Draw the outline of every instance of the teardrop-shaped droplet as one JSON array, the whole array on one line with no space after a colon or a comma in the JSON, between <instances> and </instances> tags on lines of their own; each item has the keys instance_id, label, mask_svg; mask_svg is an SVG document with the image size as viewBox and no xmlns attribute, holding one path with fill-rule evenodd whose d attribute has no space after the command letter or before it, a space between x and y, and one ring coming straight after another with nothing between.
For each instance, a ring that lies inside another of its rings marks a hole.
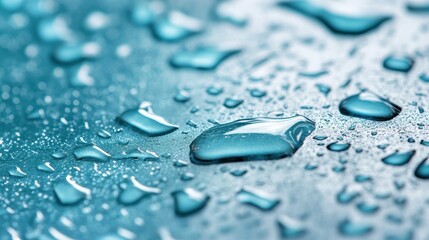
<instances>
[{"instance_id":1,"label":"teardrop-shaped droplet","mask_svg":"<svg viewBox=\"0 0 429 240\"><path fill-rule=\"evenodd\" d=\"M388 165L397 166L402 166L406 164L411 160L414 155L416 151L415 150L411 150L411 151L402 152L396 151L393 153L387 156L382 159L382 162Z\"/></svg>"},{"instance_id":2,"label":"teardrop-shaped droplet","mask_svg":"<svg viewBox=\"0 0 429 240\"><path fill-rule=\"evenodd\" d=\"M280 234L281 237L285 239L293 238L297 238L301 237L306 234L307 230L307 228L302 222L295 219L290 218L289 216L283 215L277 219L277 224Z\"/></svg>"},{"instance_id":3,"label":"teardrop-shaped droplet","mask_svg":"<svg viewBox=\"0 0 429 240\"><path fill-rule=\"evenodd\" d=\"M57 181L54 185L54 192L57 198L61 204L66 205L73 205L78 203L82 201L88 196L90 195L91 191L85 187L81 186L71 179L71 176L67 176L66 179Z\"/></svg>"},{"instance_id":4,"label":"teardrop-shaped droplet","mask_svg":"<svg viewBox=\"0 0 429 240\"><path fill-rule=\"evenodd\" d=\"M184 188L186 189L176 191L172 193L172 194L174 201L175 213L179 216L187 216L197 212L204 208L208 202L210 198L209 196L192 188Z\"/></svg>"},{"instance_id":5,"label":"teardrop-shaped droplet","mask_svg":"<svg viewBox=\"0 0 429 240\"><path fill-rule=\"evenodd\" d=\"M119 186L122 188L118 198L118 202L125 205L132 205L137 203L144 198L154 194L158 194L162 191L160 189L146 186L142 184L133 176Z\"/></svg>"},{"instance_id":6,"label":"teardrop-shaped droplet","mask_svg":"<svg viewBox=\"0 0 429 240\"><path fill-rule=\"evenodd\" d=\"M350 3L337 3L337 5L331 4L333 5L332 9L324 6L319 1L309 0L303 0L299 1L283 1L278 4L317 20L332 31L336 33L342 34L357 35L365 33L375 29L386 21L392 18L392 17L386 14L378 13L373 13L365 11L355 11L358 10L363 10L356 6L350 5Z\"/></svg>"},{"instance_id":7,"label":"teardrop-shaped droplet","mask_svg":"<svg viewBox=\"0 0 429 240\"><path fill-rule=\"evenodd\" d=\"M148 150L145 151L138 148L136 149L135 149L120 155L114 155L113 159L123 159L142 160L155 160L159 159L159 156L154 152L152 152Z\"/></svg>"},{"instance_id":8,"label":"teardrop-shaped droplet","mask_svg":"<svg viewBox=\"0 0 429 240\"><path fill-rule=\"evenodd\" d=\"M373 226L369 224L361 223L356 223L347 218L340 222L338 228L340 233L346 236L351 236L349 237L356 236L363 236L368 234L372 232L373 230Z\"/></svg>"},{"instance_id":9,"label":"teardrop-shaped droplet","mask_svg":"<svg viewBox=\"0 0 429 240\"><path fill-rule=\"evenodd\" d=\"M70 64L96 58L99 56L101 49L99 44L94 42L87 43L80 43L66 44L62 45L55 50L52 57L57 62L63 64Z\"/></svg>"},{"instance_id":10,"label":"teardrop-shaped droplet","mask_svg":"<svg viewBox=\"0 0 429 240\"><path fill-rule=\"evenodd\" d=\"M77 148L73 151L74 157L75 155L76 160L91 161L95 161L104 162L110 160L111 156L111 155L99 147L95 145L86 145Z\"/></svg>"},{"instance_id":11,"label":"teardrop-shaped droplet","mask_svg":"<svg viewBox=\"0 0 429 240\"><path fill-rule=\"evenodd\" d=\"M9 175L16 178L23 178L27 176L27 175L22 169L17 166L13 167L8 170Z\"/></svg>"},{"instance_id":12,"label":"teardrop-shaped droplet","mask_svg":"<svg viewBox=\"0 0 429 240\"><path fill-rule=\"evenodd\" d=\"M381 121L387 121L392 119L400 113L402 109L397 105L375 94L368 91L364 91L360 93L346 98L347 99L342 100L339 106L339 110L341 114L348 116L356 117L370 120Z\"/></svg>"},{"instance_id":13,"label":"teardrop-shaped droplet","mask_svg":"<svg viewBox=\"0 0 429 240\"><path fill-rule=\"evenodd\" d=\"M335 143L332 143L328 145L327 144L327 149L331 151L338 152L340 152L348 150L350 148L351 144L347 143L333 142Z\"/></svg>"},{"instance_id":14,"label":"teardrop-shaped droplet","mask_svg":"<svg viewBox=\"0 0 429 240\"><path fill-rule=\"evenodd\" d=\"M266 211L271 210L277 206L280 202L281 201L277 198L261 190L249 187L244 187L237 193L237 197L238 201L244 204L252 205L252 206L256 207L261 210Z\"/></svg>"},{"instance_id":15,"label":"teardrop-shaped droplet","mask_svg":"<svg viewBox=\"0 0 429 240\"><path fill-rule=\"evenodd\" d=\"M153 34L158 40L168 42L176 42L182 40L203 30L203 24L198 20L177 11L172 11L164 17L157 20L151 25L151 29Z\"/></svg>"},{"instance_id":16,"label":"teardrop-shaped droplet","mask_svg":"<svg viewBox=\"0 0 429 240\"><path fill-rule=\"evenodd\" d=\"M42 171L44 172L51 173L55 172L55 170L51 165L49 162L44 162L46 163L39 164L37 167L37 169Z\"/></svg>"},{"instance_id":17,"label":"teardrop-shaped droplet","mask_svg":"<svg viewBox=\"0 0 429 240\"><path fill-rule=\"evenodd\" d=\"M412 69L414 62L414 61L412 58L404 56L389 56L383 60L383 67L389 70L401 72L408 72Z\"/></svg>"},{"instance_id":18,"label":"teardrop-shaped droplet","mask_svg":"<svg viewBox=\"0 0 429 240\"><path fill-rule=\"evenodd\" d=\"M422 160L422 161L417 167L414 173L417 178L424 179L429 179L429 162L427 162L428 158L426 158Z\"/></svg>"},{"instance_id":19,"label":"teardrop-shaped droplet","mask_svg":"<svg viewBox=\"0 0 429 240\"><path fill-rule=\"evenodd\" d=\"M119 116L119 121L128 125L148 136L159 136L167 134L173 132L178 129L178 126L172 124L168 122L160 116L153 113L149 102L143 102L138 109L134 109L128 110L123 113Z\"/></svg>"},{"instance_id":20,"label":"teardrop-shaped droplet","mask_svg":"<svg viewBox=\"0 0 429 240\"><path fill-rule=\"evenodd\" d=\"M185 68L205 70L212 70L216 68L221 62L225 60L229 57L240 52L240 49L224 49L212 47L200 47L192 51L183 50L176 53L170 58L170 63L173 67L180 68Z\"/></svg>"},{"instance_id":21,"label":"teardrop-shaped droplet","mask_svg":"<svg viewBox=\"0 0 429 240\"><path fill-rule=\"evenodd\" d=\"M291 156L302 146L305 139L315 128L315 123L308 119L302 116L296 116L294 117L273 119L275 118L255 118L243 119L228 123L217 125L207 130L197 137L190 145L191 153L190 151L191 160L197 164L209 164L235 161L262 160L279 159L284 157Z\"/></svg>"}]
</instances>

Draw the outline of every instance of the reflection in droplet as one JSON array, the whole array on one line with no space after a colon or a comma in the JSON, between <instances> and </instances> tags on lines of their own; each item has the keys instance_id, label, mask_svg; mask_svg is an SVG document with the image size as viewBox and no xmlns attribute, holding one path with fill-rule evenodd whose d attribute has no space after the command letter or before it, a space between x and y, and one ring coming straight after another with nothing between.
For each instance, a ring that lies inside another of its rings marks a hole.
<instances>
[{"instance_id":1,"label":"reflection in droplet","mask_svg":"<svg viewBox=\"0 0 429 240\"><path fill-rule=\"evenodd\" d=\"M74 157L75 155L76 160L91 161L97 161L104 162L110 160L111 155L99 147L95 145L84 145L86 146L77 147L73 152Z\"/></svg>"}]
</instances>

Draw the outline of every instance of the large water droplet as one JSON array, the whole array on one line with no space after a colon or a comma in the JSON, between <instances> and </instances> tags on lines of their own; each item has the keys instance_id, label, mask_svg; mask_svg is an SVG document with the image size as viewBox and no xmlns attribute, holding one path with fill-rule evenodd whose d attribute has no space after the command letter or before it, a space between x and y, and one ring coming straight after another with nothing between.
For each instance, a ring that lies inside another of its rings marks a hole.
<instances>
[{"instance_id":1,"label":"large water droplet","mask_svg":"<svg viewBox=\"0 0 429 240\"><path fill-rule=\"evenodd\" d=\"M170 59L170 63L173 67L180 68L187 68L205 70L210 70L214 69L223 61L229 57L240 52L240 50L231 48L232 49L225 49L213 47L200 47L192 51L184 50L175 53Z\"/></svg>"},{"instance_id":2,"label":"large water droplet","mask_svg":"<svg viewBox=\"0 0 429 240\"><path fill-rule=\"evenodd\" d=\"M340 222L338 227L340 233L346 236L363 236L372 232L373 231L373 227L371 225L363 223L357 223L353 222L349 219L344 219L344 220Z\"/></svg>"},{"instance_id":3,"label":"large water droplet","mask_svg":"<svg viewBox=\"0 0 429 240\"><path fill-rule=\"evenodd\" d=\"M119 186L122 188L118 198L118 202L125 205L130 205L138 203L138 202L144 198L154 194L158 194L161 192L160 189L146 186L137 181L137 179L133 176Z\"/></svg>"},{"instance_id":4,"label":"large water droplet","mask_svg":"<svg viewBox=\"0 0 429 240\"><path fill-rule=\"evenodd\" d=\"M408 72L412 69L414 62L414 61L412 58L404 56L390 56L386 58L385 58L383 62L383 67L390 70L394 71L403 72Z\"/></svg>"},{"instance_id":5,"label":"large water droplet","mask_svg":"<svg viewBox=\"0 0 429 240\"><path fill-rule=\"evenodd\" d=\"M280 202L281 201L277 198L261 190L253 188L247 187L242 188L237 194L237 199L242 203L251 205L265 211L271 210L277 206Z\"/></svg>"},{"instance_id":6,"label":"large water droplet","mask_svg":"<svg viewBox=\"0 0 429 240\"><path fill-rule=\"evenodd\" d=\"M128 110L121 114L119 118L118 118L120 122L127 124L131 126L135 129L143 133L148 136L159 136L167 134L173 132L178 129L178 126L171 124L164 119L160 116L152 112L151 104L147 102L143 102L138 109L134 109Z\"/></svg>"},{"instance_id":7,"label":"large water droplet","mask_svg":"<svg viewBox=\"0 0 429 240\"><path fill-rule=\"evenodd\" d=\"M364 91L358 94L353 95L341 101L339 108L340 113L344 115L366 119L370 120L381 121L385 121L390 120L397 116L401 111L401 107L375 94L368 91Z\"/></svg>"},{"instance_id":8,"label":"large water droplet","mask_svg":"<svg viewBox=\"0 0 429 240\"><path fill-rule=\"evenodd\" d=\"M382 161L383 163L394 166L401 166L407 164L411 159L414 155L416 151L415 150L411 150L411 151L402 152L396 151L393 153L383 158Z\"/></svg>"},{"instance_id":9,"label":"large water droplet","mask_svg":"<svg viewBox=\"0 0 429 240\"><path fill-rule=\"evenodd\" d=\"M344 34L356 35L365 33L375 29L383 23L392 17L388 15L379 13L370 13L362 11L358 12L355 10L363 10L356 7L351 8L349 5L346 5L351 3L339 3L331 9L324 6L320 2L309 0L304 0L300 1L284 1L279 3L279 5L296 11L317 20L326 26L335 33Z\"/></svg>"},{"instance_id":10,"label":"large water droplet","mask_svg":"<svg viewBox=\"0 0 429 240\"><path fill-rule=\"evenodd\" d=\"M333 143L332 143L328 145L327 144L327 149L331 151L338 152L340 152L345 151L349 149L351 145L348 143L343 143L335 142Z\"/></svg>"},{"instance_id":11,"label":"large water droplet","mask_svg":"<svg viewBox=\"0 0 429 240\"><path fill-rule=\"evenodd\" d=\"M427 163L428 158L426 158L422 160L422 161L417 167L415 171L415 175L417 178L424 179L429 179L429 163Z\"/></svg>"},{"instance_id":12,"label":"large water droplet","mask_svg":"<svg viewBox=\"0 0 429 240\"><path fill-rule=\"evenodd\" d=\"M111 156L111 155L99 147L95 145L86 145L77 148L73 151L74 157L75 155L76 160L91 161L95 161L104 162L109 160Z\"/></svg>"},{"instance_id":13,"label":"large water droplet","mask_svg":"<svg viewBox=\"0 0 429 240\"><path fill-rule=\"evenodd\" d=\"M172 193L172 195L174 199L175 213L179 216L187 216L197 212L204 208L208 202L210 198L209 196L203 193L191 188L184 188L186 189L176 191Z\"/></svg>"},{"instance_id":14,"label":"large water droplet","mask_svg":"<svg viewBox=\"0 0 429 240\"><path fill-rule=\"evenodd\" d=\"M19 178L23 178L27 176L27 175L22 169L17 166L14 167L8 170L9 175L13 177Z\"/></svg>"},{"instance_id":15,"label":"large water droplet","mask_svg":"<svg viewBox=\"0 0 429 240\"><path fill-rule=\"evenodd\" d=\"M73 205L78 203L82 201L88 196L90 195L91 191L85 187L81 186L71 179L71 176L67 176L65 180L61 180L54 183L54 191L57 198L61 204L66 205Z\"/></svg>"},{"instance_id":16,"label":"large water droplet","mask_svg":"<svg viewBox=\"0 0 429 240\"><path fill-rule=\"evenodd\" d=\"M289 216L283 215L278 218L277 223L280 232L280 236L283 238L297 238L302 236L306 234L307 230L307 229L302 222L291 218Z\"/></svg>"},{"instance_id":17,"label":"large water droplet","mask_svg":"<svg viewBox=\"0 0 429 240\"><path fill-rule=\"evenodd\" d=\"M194 34L201 32L203 29L203 24L198 20L177 11L171 11L168 15L164 17L159 19L153 23L151 28L154 36L159 40L167 42L176 42L184 39Z\"/></svg>"},{"instance_id":18,"label":"large water droplet","mask_svg":"<svg viewBox=\"0 0 429 240\"><path fill-rule=\"evenodd\" d=\"M255 118L243 119L224 124L219 124L207 130L197 137L190 145L191 153L190 151L191 160L197 164L207 164L228 162L235 161L258 160L264 160L277 159L293 155L303 144L305 139L315 128L315 123L308 119L302 116L294 116L296 117L273 119L275 118Z\"/></svg>"}]
</instances>

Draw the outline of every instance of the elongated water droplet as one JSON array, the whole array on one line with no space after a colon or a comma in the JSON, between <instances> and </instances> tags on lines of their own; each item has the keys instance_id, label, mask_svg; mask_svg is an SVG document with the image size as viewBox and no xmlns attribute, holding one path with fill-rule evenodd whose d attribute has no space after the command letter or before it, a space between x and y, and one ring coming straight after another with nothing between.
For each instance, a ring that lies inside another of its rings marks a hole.
<instances>
[{"instance_id":1,"label":"elongated water droplet","mask_svg":"<svg viewBox=\"0 0 429 240\"><path fill-rule=\"evenodd\" d=\"M402 166L406 164L411 160L414 155L416 151L415 150L411 150L411 151L402 152L396 151L393 153L387 156L382 159L382 162L388 165L397 166Z\"/></svg>"},{"instance_id":2,"label":"elongated water droplet","mask_svg":"<svg viewBox=\"0 0 429 240\"><path fill-rule=\"evenodd\" d=\"M78 203L82 201L88 196L90 195L91 191L85 187L81 186L71 179L71 176L67 176L65 180L60 180L55 183L54 184L54 192L57 198L61 204L66 205L73 205Z\"/></svg>"},{"instance_id":3,"label":"elongated water droplet","mask_svg":"<svg viewBox=\"0 0 429 240\"><path fill-rule=\"evenodd\" d=\"M333 143L332 143L328 145L327 144L327 149L331 151L338 152L340 152L345 151L349 149L351 145L349 143L345 143L335 142Z\"/></svg>"},{"instance_id":4,"label":"elongated water droplet","mask_svg":"<svg viewBox=\"0 0 429 240\"><path fill-rule=\"evenodd\" d=\"M184 50L175 53L170 59L170 63L173 67L180 68L185 68L205 70L213 70L225 60L229 57L240 52L240 49L236 49L232 48L231 49L225 48L225 49L213 47L200 47L192 51Z\"/></svg>"},{"instance_id":5,"label":"elongated water droplet","mask_svg":"<svg viewBox=\"0 0 429 240\"><path fill-rule=\"evenodd\" d=\"M153 34L158 40L168 42L176 42L182 40L203 30L203 24L198 20L177 11L172 11L166 16L157 20L151 25L151 29Z\"/></svg>"},{"instance_id":6,"label":"elongated water droplet","mask_svg":"<svg viewBox=\"0 0 429 240\"><path fill-rule=\"evenodd\" d=\"M55 152L50 155L55 159L63 159L67 157L67 154L65 152L60 151L56 152Z\"/></svg>"},{"instance_id":7,"label":"elongated water droplet","mask_svg":"<svg viewBox=\"0 0 429 240\"><path fill-rule=\"evenodd\" d=\"M191 160L197 164L207 164L228 162L235 161L260 160L280 159L284 157L291 156L302 146L305 139L315 128L315 123L308 119L302 116L296 116L294 117L273 119L275 118L255 118L243 119L228 123L217 125L207 130L197 137L190 145L191 153L190 151Z\"/></svg>"},{"instance_id":8,"label":"elongated water droplet","mask_svg":"<svg viewBox=\"0 0 429 240\"><path fill-rule=\"evenodd\" d=\"M184 188L186 189L176 191L172 193L173 199L174 199L175 213L179 216L187 216L197 212L204 208L208 202L210 198L209 196L192 188Z\"/></svg>"},{"instance_id":9,"label":"elongated water droplet","mask_svg":"<svg viewBox=\"0 0 429 240\"><path fill-rule=\"evenodd\" d=\"M317 1L307 0L300 1L283 1L279 3L279 5L294 10L307 16L315 19L326 26L332 31L336 33L343 34L357 35L365 33L375 29L383 23L391 18L391 16L384 14L365 11L355 11L357 10L363 10L356 6L350 6L349 3L339 3L331 9L325 7ZM354 11L353 14L349 11Z\"/></svg>"},{"instance_id":10,"label":"elongated water droplet","mask_svg":"<svg viewBox=\"0 0 429 240\"><path fill-rule=\"evenodd\" d=\"M119 186L122 188L118 198L118 202L125 205L132 205L137 203L144 198L154 194L158 194L162 191L160 189L146 186L142 184L133 176Z\"/></svg>"},{"instance_id":11,"label":"elongated water droplet","mask_svg":"<svg viewBox=\"0 0 429 240\"><path fill-rule=\"evenodd\" d=\"M37 167L37 169L45 172L50 173L55 172L55 170L51 165L49 162L44 162L46 163L39 164Z\"/></svg>"},{"instance_id":12,"label":"elongated water droplet","mask_svg":"<svg viewBox=\"0 0 429 240\"><path fill-rule=\"evenodd\" d=\"M425 13L429 12L429 1L425 0L408 0L406 4L406 7L408 11L416 13Z\"/></svg>"},{"instance_id":13,"label":"elongated water droplet","mask_svg":"<svg viewBox=\"0 0 429 240\"><path fill-rule=\"evenodd\" d=\"M79 68L73 69L73 71L69 81L71 86L74 87L86 87L94 85L94 79L91 74L91 67L87 64L83 64L78 67Z\"/></svg>"},{"instance_id":14,"label":"elongated water droplet","mask_svg":"<svg viewBox=\"0 0 429 240\"><path fill-rule=\"evenodd\" d=\"M346 236L363 236L368 234L372 232L373 230L373 226L369 224L352 222L351 220L347 218L340 222L338 228L340 233Z\"/></svg>"},{"instance_id":15,"label":"elongated water droplet","mask_svg":"<svg viewBox=\"0 0 429 240\"><path fill-rule=\"evenodd\" d=\"M283 215L277 219L277 223L281 238L287 238L285 239L292 238L297 238L302 236L306 234L307 230L307 228L302 222L295 219L290 218L289 216Z\"/></svg>"},{"instance_id":16,"label":"elongated water droplet","mask_svg":"<svg viewBox=\"0 0 429 240\"><path fill-rule=\"evenodd\" d=\"M370 203L363 201L364 202L359 202L356 206L361 213L366 214L373 214L377 212L379 210L380 206L378 204L374 203Z\"/></svg>"},{"instance_id":17,"label":"elongated water droplet","mask_svg":"<svg viewBox=\"0 0 429 240\"><path fill-rule=\"evenodd\" d=\"M227 108L231 108L229 109L235 108L242 104L244 101L244 100L239 98L233 97L229 98L227 98L225 99L223 105Z\"/></svg>"},{"instance_id":18,"label":"elongated water droplet","mask_svg":"<svg viewBox=\"0 0 429 240\"><path fill-rule=\"evenodd\" d=\"M184 90L179 90L181 91L178 91L174 97L174 99L176 102L183 103L188 102L191 98L191 97L188 91Z\"/></svg>"},{"instance_id":19,"label":"elongated water droplet","mask_svg":"<svg viewBox=\"0 0 429 240\"><path fill-rule=\"evenodd\" d=\"M397 56L390 56L386 58L385 58L383 62L383 67L389 70L401 72L408 72L412 69L414 62L414 61L412 58L404 56L403 57Z\"/></svg>"},{"instance_id":20,"label":"elongated water droplet","mask_svg":"<svg viewBox=\"0 0 429 240\"><path fill-rule=\"evenodd\" d=\"M429 179L429 163L427 162L428 158L426 158L422 160L422 161L417 167L414 173L417 178L424 179Z\"/></svg>"},{"instance_id":21,"label":"elongated water droplet","mask_svg":"<svg viewBox=\"0 0 429 240\"><path fill-rule=\"evenodd\" d=\"M104 162L110 160L111 155L99 147L95 145L87 145L76 148L73 152L74 156L75 156L76 160L91 161L97 161Z\"/></svg>"},{"instance_id":22,"label":"elongated water droplet","mask_svg":"<svg viewBox=\"0 0 429 240\"><path fill-rule=\"evenodd\" d=\"M385 121L390 120L397 116L402 110L399 106L375 94L368 91L364 91L358 94L353 95L341 101L339 108L341 114L349 116L378 121Z\"/></svg>"},{"instance_id":23,"label":"elongated water droplet","mask_svg":"<svg viewBox=\"0 0 429 240\"><path fill-rule=\"evenodd\" d=\"M339 204L347 204L351 202L355 199L360 196L360 192L350 187L345 186L337 193L336 198Z\"/></svg>"},{"instance_id":24,"label":"elongated water droplet","mask_svg":"<svg viewBox=\"0 0 429 240\"><path fill-rule=\"evenodd\" d=\"M23 178L27 176L27 175L22 169L17 166L13 167L8 170L9 175L13 177L19 178Z\"/></svg>"},{"instance_id":25,"label":"elongated water droplet","mask_svg":"<svg viewBox=\"0 0 429 240\"><path fill-rule=\"evenodd\" d=\"M116 155L112 158L117 159L123 159L142 160L155 160L159 159L159 156L155 153L148 150L144 151L139 148L132 150L124 154L118 155Z\"/></svg>"},{"instance_id":26,"label":"elongated water droplet","mask_svg":"<svg viewBox=\"0 0 429 240\"><path fill-rule=\"evenodd\" d=\"M121 114L119 118L119 121L128 125L148 136L159 136L167 134L173 132L178 129L178 126L169 123L165 119L158 115L153 112L151 108L151 104L147 102L143 102L138 109L134 109L128 110Z\"/></svg>"},{"instance_id":27,"label":"elongated water droplet","mask_svg":"<svg viewBox=\"0 0 429 240\"><path fill-rule=\"evenodd\" d=\"M248 204L258 208L258 209L266 211L271 210L277 206L280 202L281 201L277 198L261 190L249 187L243 187L237 194L237 200L244 204Z\"/></svg>"},{"instance_id":28,"label":"elongated water droplet","mask_svg":"<svg viewBox=\"0 0 429 240\"><path fill-rule=\"evenodd\" d=\"M94 42L89 42L87 43L80 43L66 44L62 45L55 50L52 57L57 62L63 64L71 64L83 61L84 60L94 59L98 57L100 53L101 49L100 45Z\"/></svg>"}]
</instances>

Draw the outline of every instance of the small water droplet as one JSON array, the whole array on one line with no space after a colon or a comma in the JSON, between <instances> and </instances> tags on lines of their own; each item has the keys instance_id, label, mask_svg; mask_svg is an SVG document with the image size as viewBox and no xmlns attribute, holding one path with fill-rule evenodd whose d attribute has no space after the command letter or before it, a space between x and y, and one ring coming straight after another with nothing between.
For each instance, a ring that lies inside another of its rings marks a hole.
<instances>
[{"instance_id":1,"label":"small water droplet","mask_svg":"<svg viewBox=\"0 0 429 240\"><path fill-rule=\"evenodd\" d=\"M160 189L146 186L142 184L133 176L128 179L124 183L120 184L121 191L118 197L118 202L125 205L132 205L137 203L143 199L144 198L150 196L154 194L158 194L162 191Z\"/></svg>"},{"instance_id":2,"label":"small water droplet","mask_svg":"<svg viewBox=\"0 0 429 240\"><path fill-rule=\"evenodd\" d=\"M86 87L94 85L94 79L91 74L91 67L87 64L82 64L72 72L72 74L69 80L71 86L74 87Z\"/></svg>"},{"instance_id":3,"label":"small water droplet","mask_svg":"<svg viewBox=\"0 0 429 240\"><path fill-rule=\"evenodd\" d=\"M190 100L191 98L189 92L185 90L181 90L179 91L178 91L174 97L174 99L175 101L180 103L184 103Z\"/></svg>"},{"instance_id":4,"label":"small water droplet","mask_svg":"<svg viewBox=\"0 0 429 240\"><path fill-rule=\"evenodd\" d=\"M387 156L382 159L382 162L388 165L397 166L402 166L406 164L411 160L414 155L416 151L414 150L410 150L412 151L408 151L402 152L396 151L393 153Z\"/></svg>"},{"instance_id":5,"label":"small water droplet","mask_svg":"<svg viewBox=\"0 0 429 240\"><path fill-rule=\"evenodd\" d=\"M218 86L209 86L206 90L206 91L209 95L216 96L222 93L223 92L223 88Z\"/></svg>"},{"instance_id":6,"label":"small water droplet","mask_svg":"<svg viewBox=\"0 0 429 240\"><path fill-rule=\"evenodd\" d=\"M231 170L230 174L236 177L240 177L245 175L247 172L247 170L243 169L237 169L232 171Z\"/></svg>"},{"instance_id":7,"label":"small water droplet","mask_svg":"<svg viewBox=\"0 0 429 240\"><path fill-rule=\"evenodd\" d=\"M383 60L383 67L389 70L401 72L405 72L404 73L408 72L412 69L414 62L414 61L412 58L404 56L389 56Z\"/></svg>"},{"instance_id":8,"label":"small water droplet","mask_svg":"<svg viewBox=\"0 0 429 240\"><path fill-rule=\"evenodd\" d=\"M184 50L175 53L170 59L170 63L173 67L180 68L185 68L205 70L213 70L225 60L231 56L240 52L241 50L237 48L225 49L213 47L200 47L192 51Z\"/></svg>"},{"instance_id":9,"label":"small water droplet","mask_svg":"<svg viewBox=\"0 0 429 240\"><path fill-rule=\"evenodd\" d=\"M332 143L328 145L327 144L327 149L331 151L338 152L340 152L348 150L350 148L351 144L347 143L333 142L335 143Z\"/></svg>"},{"instance_id":10,"label":"small water droplet","mask_svg":"<svg viewBox=\"0 0 429 240\"><path fill-rule=\"evenodd\" d=\"M429 163L427 163L428 158L426 158L421 161L421 162L417 167L414 173L417 178L424 179L429 179Z\"/></svg>"},{"instance_id":11,"label":"small water droplet","mask_svg":"<svg viewBox=\"0 0 429 240\"><path fill-rule=\"evenodd\" d=\"M307 229L302 222L295 219L290 218L289 216L283 215L277 219L277 224L280 234L281 238L296 238L301 237L306 234L307 230Z\"/></svg>"},{"instance_id":12,"label":"small water droplet","mask_svg":"<svg viewBox=\"0 0 429 240\"><path fill-rule=\"evenodd\" d=\"M379 210L380 206L375 203L371 203L363 201L358 203L357 204L356 206L359 211L364 214L373 214L377 212Z\"/></svg>"},{"instance_id":13,"label":"small water droplet","mask_svg":"<svg viewBox=\"0 0 429 240\"><path fill-rule=\"evenodd\" d=\"M315 85L318 90L323 94L326 96L330 93L331 89L331 87L325 84L324 84L319 83Z\"/></svg>"},{"instance_id":14,"label":"small water droplet","mask_svg":"<svg viewBox=\"0 0 429 240\"><path fill-rule=\"evenodd\" d=\"M107 139L112 137L112 136L108 131L104 130L101 130L97 132L97 135L102 138Z\"/></svg>"},{"instance_id":15,"label":"small water droplet","mask_svg":"<svg viewBox=\"0 0 429 240\"><path fill-rule=\"evenodd\" d=\"M176 42L184 39L190 36L198 33L203 30L203 24L198 20L182 13L177 11L172 11L164 17L158 19L151 25L151 29L153 34L158 40L168 42Z\"/></svg>"},{"instance_id":16,"label":"small water droplet","mask_svg":"<svg viewBox=\"0 0 429 240\"><path fill-rule=\"evenodd\" d=\"M66 23L65 19L60 16L57 17L44 19L43 20L39 22L37 29L38 35L41 40L47 43L59 42L68 40L72 39L72 34Z\"/></svg>"},{"instance_id":17,"label":"small water droplet","mask_svg":"<svg viewBox=\"0 0 429 240\"><path fill-rule=\"evenodd\" d=\"M169 123L165 119L158 115L153 112L151 108L151 104L147 102L143 102L138 109L134 109L128 110L123 113L119 116L119 121L128 125L150 137L164 135L173 132L178 129L178 126Z\"/></svg>"},{"instance_id":18,"label":"small water droplet","mask_svg":"<svg viewBox=\"0 0 429 240\"><path fill-rule=\"evenodd\" d=\"M358 94L353 95L341 101L339 108L341 114L348 116L356 117L370 120L381 121L385 121L390 120L397 116L401 111L401 107L375 94L368 91L364 91Z\"/></svg>"},{"instance_id":19,"label":"small water droplet","mask_svg":"<svg viewBox=\"0 0 429 240\"><path fill-rule=\"evenodd\" d=\"M223 105L227 108L231 108L229 109L235 108L242 104L244 101L244 100L239 98L233 97L229 98L227 98L225 99Z\"/></svg>"},{"instance_id":20,"label":"small water droplet","mask_svg":"<svg viewBox=\"0 0 429 240\"><path fill-rule=\"evenodd\" d=\"M53 60L59 63L64 64L71 64L83 61L84 60L94 59L98 57L100 53L101 49L100 44L93 42L86 43L70 43L64 44L59 47L54 51L53 56Z\"/></svg>"},{"instance_id":21,"label":"small water droplet","mask_svg":"<svg viewBox=\"0 0 429 240\"><path fill-rule=\"evenodd\" d=\"M113 158L116 159L124 160L128 159L137 160L158 160L159 158L159 156L154 152L152 152L148 150L144 151L139 148L128 151L127 153L126 153L118 155L114 155Z\"/></svg>"},{"instance_id":22,"label":"small water droplet","mask_svg":"<svg viewBox=\"0 0 429 240\"><path fill-rule=\"evenodd\" d=\"M27 175L22 169L17 166L14 167L8 170L9 175L13 177L19 178L23 178L27 176Z\"/></svg>"},{"instance_id":23,"label":"small water droplet","mask_svg":"<svg viewBox=\"0 0 429 240\"><path fill-rule=\"evenodd\" d=\"M352 222L350 219L346 218L339 223L338 228L340 233L346 236L363 236L368 234L372 232L373 230L373 226L369 224Z\"/></svg>"},{"instance_id":24,"label":"small water droplet","mask_svg":"<svg viewBox=\"0 0 429 240\"><path fill-rule=\"evenodd\" d=\"M186 189L176 191L172 193L174 201L175 213L179 216L188 216L197 212L203 209L207 204L210 198L209 196L192 188L184 188Z\"/></svg>"},{"instance_id":25,"label":"small water droplet","mask_svg":"<svg viewBox=\"0 0 429 240\"><path fill-rule=\"evenodd\" d=\"M207 164L229 162L233 161L264 160L277 159L293 155L303 144L305 139L315 128L315 123L308 119L302 116L296 116L288 118L255 118L243 119L228 123L217 125L207 130L197 137L190 145L191 151L191 160L197 164Z\"/></svg>"},{"instance_id":26,"label":"small water droplet","mask_svg":"<svg viewBox=\"0 0 429 240\"><path fill-rule=\"evenodd\" d=\"M58 159L63 159L67 157L67 154L65 152L60 151L56 152L55 152L50 155L55 159L60 160Z\"/></svg>"},{"instance_id":27,"label":"small water droplet","mask_svg":"<svg viewBox=\"0 0 429 240\"><path fill-rule=\"evenodd\" d=\"M336 197L338 203L343 204L347 204L351 202L355 199L360 196L360 192L358 190L351 187L344 186L337 194Z\"/></svg>"},{"instance_id":28,"label":"small water droplet","mask_svg":"<svg viewBox=\"0 0 429 240\"><path fill-rule=\"evenodd\" d=\"M48 173L52 173L56 171L55 170L51 165L49 162L44 162L46 163L39 164L37 167L37 169Z\"/></svg>"},{"instance_id":29,"label":"small water droplet","mask_svg":"<svg viewBox=\"0 0 429 240\"><path fill-rule=\"evenodd\" d=\"M277 206L280 202L281 201L277 198L261 190L249 187L243 187L237 194L237 200L244 204L248 204L258 208L259 209L265 211L271 210Z\"/></svg>"},{"instance_id":30,"label":"small water droplet","mask_svg":"<svg viewBox=\"0 0 429 240\"><path fill-rule=\"evenodd\" d=\"M133 23L138 26L146 26L153 23L158 16L164 11L164 7L163 2L159 1L152 1L148 2L139 2L132 7L130 16L132 23Z\"/></svg>"},{"instance_id":31,"label":"small water droplet","mask_svg":"<svg viewBox=\"0 0 429 240\"><path fill-rule=\"evenodd\" d=\"M252 97L261 98L265 96L266 96L267 92L265 90L254 88L256 89L252 89L251 88L250 93Z\"/></svg>"}]
</instances>

